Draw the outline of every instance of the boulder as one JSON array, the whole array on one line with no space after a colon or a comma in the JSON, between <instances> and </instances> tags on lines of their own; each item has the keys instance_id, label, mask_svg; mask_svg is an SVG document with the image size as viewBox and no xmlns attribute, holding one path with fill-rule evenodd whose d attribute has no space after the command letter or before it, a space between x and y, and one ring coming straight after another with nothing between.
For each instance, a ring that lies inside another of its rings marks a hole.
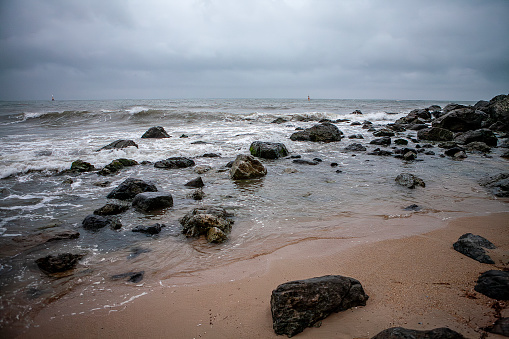
<instances>
[{"instance_id":1,"label":"boulder","mask_svg":"<svg viewBox=\"0 0 509 339\"><path fill-rule=\"evenodd\" d=\"M73 172L87 172L94 171L95 169L94 165L91 164L82 160L75 160L71 165L70 171Z\"/></svg>"},{"instance_id":2,"label":"boulder","mask_svg":"<svg viewBox=\"0 0 509 339\"><path fill-rule=\"evenodd\" d=\"M154 164L154 167L159 168L170 169L185 168L195 166L195 162L191 159L184 157L171 157L164 160L158 161Z\"/></svg>"},{"instance_id":3,"label":"boulder","mask_svg":"<svg viewBox=\"0 0 509 339\"><path fill-rule=\"evenodd\" d=\"M230 171L230 178L235 180L252 179L262 177L266 175L267 171L261 162L251 155L238 155L234 162L232 164Z\"/></svg>"},{"instance_id":4,"label":"boulder","mask_svg":"<svg viewBox=\"0 0 509 339\"><path fill-rule=\"evenodd\" d=\"M230 233L233 224L233 220L231 220L232 214L228 213L224 208L211 206L204 206L202 207L196 208L187 213L184 217L180 218L179 221L183 227L182 233L188 237L198 237L201 235L206 235L209 240L209 230L212 228L216 228L223 232L225 236ZM212 230L210 236L210 240L217 242L227 240L216 230ZM220 236L224 239L219 240Z\"/></svg>"},{"instance_id":5,"label":"boulder","mask_svg":"<svg viewBox=\"0 0 509 339\"><path fill-rule=\"evenodd\" d=\"M116 230L122 227L122 224L116 219L93 214L87 216L82 222L82 227L85 229L95 231L108 226L112 229Z\"/></svg>"},{"instance_id":6,"label":"boulder","mask_svg":"<svg viewBox=\"0 0 509 339\"><path fill-rule=\"evenodd\" d=\"M141 137L142 138L170 138L170 135L166 132L164 128L160 126L154 126L156 127L152 127L144 133Z\"/></svg>"},{"instance_id":7,"label":"boulder","mask_svg":"<svg viewBox=\"0 0 509 339\"><path fill-rule=\"evenodd\" d=\"M144 181L139 179L128 178L117 187L110 192L107 197L109 199L113 199L126 200L134 198L137 194L145 192L157 192L157 189L155 185L149 182Z\"/></svg>"},{"instance_id":8,"label":"boulder","mask_svg":"<svg viewBox=\"0 0 509 339\"><path fill-rule=\"evenodd\" d=\"M424 331L408 329L400 327L394 327L382 331L370 339L466 339L463 335L450 329L445 327L441 328L437 328L430 330L422 330Z\"/></svg>"},{"instance_id":9,"label":"boulder","mask_svg":"<svg viewBox=\"0 0 509 339\"><path fill-rule=\"evenodd\" d=\"M491 298L499 300L509 300L509 272L505 271L495 270L490 270L481 274L474 289L478 292Z\"/></svg>"},{"instance_id":10,"label":"boulder","mask_svg":"<svg viewBox=\"0 0 509 339\"><path fill-rule=\"evenodd\" d=\"M376 137L391 137L395 135L394 131L391 130L386 128L384 128L379 130L378 130L372 133Z\"/></svg>"},{"instance_id":11,"label":"boulder","mask_svg":"<svg viewBox=\"0 0 509 339\"><path fill-rule=\"evenodd\" d=\"M201 200L203 199L205 195L202 189L200 188L198 188L191 193L187 195L187 197L196 200Z\"/></svg>"},{"instance_id":12,"label":"boulder","mask_svg":"<svg viewBox=\"0 0 509 339\"><path fill-rule=\"evenodd\" d=\"M153 235L158 234L160 233L162 228L167 226L163 224L156 223L156 224L145 226L146 225L141 225L137 226L132 229L132 232L137 232L144 233L148 235Z\"/></svg>"},{"instance_id":13,"label":"boulder","mask_svg":"<svg viewBox=\"0 0 509 339\"><path fill-rule=\"evenodd\" d=\"M254 141L250 146L250 152L252 156L268 159L276 159L282 157L288 156L288 151L286 147L283 143L266 142L258 141Z\"/></svg>"},{"instance_id":14,"label":"boulder","mask_svg":"<svg viewBox=\"0 0 509 339\"><path fill-rule=\"evenodd\" d=\"M362 115L362 112L360 110L357 109L355 110L350 114Z\"/></svg>"},{"instance_id":15,"label":"boulder","mask_svg":"<svg viewBox=\"0 0 509 339\"><path fill-rule=\"evenodd\" d=\"M488 115L483 112L470 107L466 107L453 110L437 119L432 123L432 126L446 129L455 132L463 132L482 128L482 122L488 119Z\"/></svg>"},{"instance_id":16,"label":"boulder","mask_svg":"<svg viewBox=\"0 0 509 339\"><path fill-rule=\"evenodd\" d=\"M291 281L280 285L272 291L271 298L271 310L273 322L273 328L276 334L281 335L285 334L289 337L293 336L297 334L333 313L346 310L353 307L364 306L369 297L366 295L360 282L353 278L336 275L329 275L327 276L317 277L304 280Z\"/></svg>"},{"instance_id":17,"label":"boulder","mask_svg":"<svg viewBox=\"0 0 509 339\"><path fill-rule=\"evenodd\" d=\"M339 141L343 138L343 133L333 124L329 122L323 122L325 123L318 124L310 128L300 131L294 133L289 137L293 141L297 141L330 142Z\"/></svg>"},{"instance_id":18,"label":"boulder","mask_svg":"<svg viewBox=\"0 0 509 339\"><path fill-rule=\"evenodd\" d=\"M130 159L121 158L119 159L113 160L113 161L98 172L99 175L106 175L115 174L125 167L139 165L137 164L139 163L134 160Z\"/></svg>"},{"instance_id":19,"label":"boulder","mask_svg":"<svg viewBox=\"0 0 509 339\"><path fill-rule=\"evenodd\" d=\"M115 215L120 214L128 210L130 206L111 203L107 203L107 204L100 208L95 210L93 213L97 215L105 216L106 215Z\"/></svg>"},{"instance_id":20,"label":"boulder","mask_svg":"<svg viewBox=\"0 0 509 339\"><path fill-rule=\"evenodd\" d=\"M504 132L509 132L509 95L498 95L491 99L488 106L488 112L490 116L490 122L492 122L490 129L497 131Z\"/></svg>"},{"instance_id":21,"label":"boulder","mask_svg":"<svg viewBox=\"0 0 509 339\"><path fill-rule=\"evenodd\" d=\"M491 151L491 147L486 144L483 142L471 142L464 146L466 151L473 153L483 153L483 154L492 152Z\"/></svg>"},{"instance_id":22,"label":"boulder","mask_svg":"<svg viewBox=\"0 0 509 339\"><path fill-rule=\"evenodd\" d=\"M370 140L370 144L385 146L389 146L391 143L391 138L389 137L384 137L376 139L375 139L371 141Z\"/></svg>"},{"instance_id":23,"label":"boulder","mask_svg":"<svg viewBox=\"0 0 509 339\"><path fill-rule=\"evenodd\" d=\"M280 117L277 118L270 123L278 124L285 123L289 121L290 120Z\"/></svg>"},{"instance_id":24,"label":"boulder","mask_svg":"<svg viewBox=\"0 0 509 339\"><path fill-rule=\"evenodd\" d=\"M422 129L417 132L417 136L419 140L442 141L449 141L453 140L454 136L454 134L450 131L449 130L437 127L432 127L430 128Z\"/></svg>"},{"instance_id":25,"label":"boulder","mask_svg":"<svg viewBox=\"0 0 509 339\"><path fill-rule=\"evenodd\" d=\"M173 206L173 199L171 193L159 192L146 192L137 194L133 200L132 205L136 210L143 212L150 212L155 210L159 210Z\"/></svg>"},{"instance_id":26,"label":"boulder","mask_svg":"<svg viewBox=\"0 0 509 339\"><path fill-rule=\"evenodd\" d=\"M46 273L51 274L55 273L64 272L74 268L77 264L79 260L85 256L85 254L79 253L78 254L72 253L63 253L56 255L49 255L45 257L40 258L35 261L39 268Z\"/></svg>"},{"instance_id":27,"label":"boulder","mask_svg":"<svg viewBox=\"0 0 509 339\"><path fill-rule=\"evenodd\" d=\"M461 147L453 147L445 150L444 154L448 156L456 158L460 158L463 157L465 149ZM466 158L466 155L465 156Z\"/></svg>"},{"instance_id":28,"label":"boulder","mask_svg":"<svg viewBox=\"0 0 509 339\"><path fill-rule=\"evenodd\" d=\"M395 181L400 185L404 186L408 188L413 189L417 186L425 187L425 184L423 180L410 173L401 173L396 177Z\"/></svg>"},{"instance_id":29,"label":"boulder","mask_svg":"<svg viewBox=\"0 0 509 339\"><path fill-rule=\"evenodd\" d=\"M133 146L134 147L138 148L138 146L134 141L130 140L117 140L103 147L96 151L115 149L121 149Z\"/></svg>"},{"instance_id":30,"label":"boulder","mask_svg":"<svg viewBox=\"0 0 509 339\"><path fill-rule=\"evenodd\" d=\"M453 244L453 249L473 259L482 263L494 264L494 262L486 253L484 249L496 249L495 245L488 240L478 235L474 235L471 233L466 233L459 238L458 241Z\"/></svg>"},{"instance_id":31,"label":"boulder","mask_svg":"<svg viewBox=\"0 0 509 339\"><path fill-rule=\"evenodd\" d=\"M397 139L393 142L397 145L408 145L408 141L404 139Z\"/></svg>"},{"instance_id":32,"label":"boulder","mask_svg":"<svg viewBox=\"0 0 509 339\"><path fill-rule=\"evenodd\" d=\"M228 237L226 233L219 228L217 227L212 227L207 231L206 238L209 243L220 243L224 242L227 238Z\"/></svg>"},{"instance_id":33,"label":"boulder","mask_svg":"<svg viewBox=\"0 0 509 339\"><path fill-rule=\"evenodd\" d=\"M498 140L496 136L491 130L487 129L479 129L477 130L468 131L457 136L454 139L457 143L462 144L467 144L473 142L483 142L488 145L492 147L497 147Z\"/></svg>"},{"instance_id":34,"label":"boulder","mask_svg":"<svg viewBox=\"0 0 509 339\"><path fill-rule=\"evenodd\" d=\"M366 151L367 149L366 147L359 143L351 143L343 150L348 151Z\"/></svg>"},{"instance_id":35,"label":"boulder","mask_svg":"<svg viewBox=\"0 0 509 339\"><path fill-rule=\"evenodd\" d=\"M191 180L184 185L191 188L201 188L205 186L201 177L197 177L197 178Z\"/></svg>"},{"instance_id":36,"label":"boulder","mask_svg":"<svg viewBox=\"0 0 509 339\"><path fill-rule=\"evenodd\" d=\"M495 196L500 197L509 197L509 173L502 173L495 175L491 176L480 181L480 185L485 187L489 189Z\"/></svg>"},{"instance_id":37,"label":"boulder","mask_svg":"<svg viewBox=\"0 0 509 339\"><path fill-rule=\"evenodd\" d=\"M504 336L509 337L509 317L504 317L506 318L501 318L497 319L493 325L489 327L488 332L496 334L499 334Z\"/></svg>"}]
</instances>

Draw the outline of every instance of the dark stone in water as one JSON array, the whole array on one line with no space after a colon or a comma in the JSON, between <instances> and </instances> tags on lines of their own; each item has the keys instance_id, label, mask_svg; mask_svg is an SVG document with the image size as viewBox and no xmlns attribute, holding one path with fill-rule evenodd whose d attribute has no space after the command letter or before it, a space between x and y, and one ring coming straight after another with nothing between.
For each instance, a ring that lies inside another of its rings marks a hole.
<instances>
[{"instance_id":1,"label":"dark stone in water","mask_svg":"<svg viewBox=\"0 0 509 339\"><path fill-rule=\"evenodd\" d=\"M294 158L293 163L299 164L310 165L317 165L320 163L316 161L314 161L303 159L295 159Z\"/></svg>"},{"instance_id":2,"label":"dark stone in water","mask_svg":"<svg viewBox=\"0 0 509 339\"><path fill-rule=\"evenodd\" d=\"M125 167L139 165L137 164L139 163L134 160L130 159L121 158L119 159L113 160L113 161L98 172L99 175L106 175L115 174Z\"/></svg>"},{"instance_id":3,"label":"dark stone in water","mask_svg":"<svg viewBox=\"0 0 509 339\"><path fill-rule=\"evenodd\" d=\"M460 144L467 144L473 142L483 142L489 146L493 147L497 147L498 140L495 134L491 130L487 129L478 129L480 130L468 131L457 136L454 140Z\"/></svg>"},{"instance_id":4,"label":"dark stone in water","mask_svg":"<svg viewBox=\"0 0 509 339\"><path fill-rule=\"evenodd\" d=\"M198 177L186 183L185 186L187 186L191 188L200 188L205 186L201 177Z\"/></svg>"},{"instance_id":5,"label":"dark stone in water","mask_svg":"<svg viewBox=\"0 0 509 339\"><path fill-rule=\"evenodd\" d=\"M250 146L250 152L252 156L268 159L277 159L281 157L284 157L288 155L288 151L286 147L283 143L266 142L258 141L254 141Z\"/></svg>"},{"instance_id":6,"label":"dark stone in water","mask_svg":"<svg viewBox=\"0 0 509 339\"><path fill-rule=\"evenodd\" d=\"M35 261L39 268L46 273L52 274L67 271L75 267L80 259L86 255L84 254L62 253L55 256L51 255L45 256L47 257L40 258Z\"/></svg>"},{"instance_id":7,"label":"dark stone in water","mask_svg":"<svg viewBox=\"0 0 509 339\"><path fill-rule=\"evenodd\" d=\"M73 172L85 172L94 171L95 169L95 167L91 164L82 160L75 160L71 165L70 171Z\"/></svg>"},{"instance_id":8,"label":"dark stone in water","mask_svg":"<svg viewBox=\"0 0 509 339\"><path fill-rule=\"evenodd\" d=\"M153 166L157 168L172 169L185 168L195 166L195 162L191 159L183 157L172 157L164 160L158 161Z\"/></svg>"},{"instance_id":9,"label":"dark stone in water","mask_svg":"<svg viewBox=\"0 0 509 339\"><path fill-rule=\"evenodd\" d=\"M336 275L329 275L303 280L292 281L280 285L272 291L271 298L271 310L273 322L273 328L276 334L280 335L285 334L290 337L297 334L333 313L346 310L353 307L360 306L364 306L369 297L365 293L360 282L352 278Z\"/></svg>"},{"instance_id":10,"label":"dark stone in water","mask_svg":"<svg viewBox=\"0 0 509 339\"><path fill-rule=\"evenodd\" d=\"M127 258L129 261L129 259L133 259L144 253L148 253L152 251L150 249L146 249L137 247L131 249L131 252Z\"/></svg>"},{"instance_id":11,"label":"dark stone in water","mask_svg":"<svg viewBox=\"0 0 509 339\"><path fill-rule=\"evenodd\" d=\"M179 219L179 221L183 227L182 233L188 237L197 237L201 235L206 235L209 242L217 242L226 240L226 236L226 235L230 233L233 222L229 217L233 216L224 209L220 207L204 206L205 207L196 208L189 212L183 217ZM225 236L218 237L216 228L222 232Z\"/></svg>"},{"instance_id":12,"label":"dark stone in water","mask_svg":"<svg viewBox=\"0 0 509 339\"><path fill-rule=\"evenodd\" d=\"M481 274L474 289L478 292L483 294L491 298L499 300L509 300L509 272L497 270L491 270Z\"/></svg>"},{"instance_id":13,"label":"dark stone in water","mask_svg":"<svg viewBox=\"0 0 509 339\"><path fill-rule=\"evenodd\" d=\"M234 180L238 180L251 179L262 177L266 175L267 171L261 162L251 155L245 155L241 154L235 159L230 170L230 178Z\"/></svg>"},{"instance_id":14,"label":"dark stone in water","mask_svg":"<svg viewBox=\"0 0 509 339\"><path fill-rule=\"evenodd\" d=\"M410 173L401 173L396 177L395 181L400 185L404 186L408 188L413 189L417 186L425 187L425 184L423 180Z\"/></svg>"},{"instance_id":15,"label":"dark stone in water","mask_svg":"<svg viewBox=\"0 0 509 339\"><path fill-rule=\"evenodd\" d=\"M212 153L206 153L202 155L202 157L206 157L210 158L221 157L221 155L220 154Z\"/></svg>"},{"instance_id":16,"label":"dark stone in water","mask_svg":"<svg viewBox=\"0 0 509 339\"><path fill-rule=\"evenodd\" d=\"M134 141L130 140L117 140L99 149L98 151L104 150L115 149L121 149L133 146L137 148L138 148L138 146Z\"/></svg>"},{"instance_id":17,"label":"dark stone in water","mask_svg":"<svg viewBox=\"0 0 509 339\"><path fill-rule=\"evenodd\" d=\"M160 126L154 126L156 127L152 127L144 133L141 137L142 138L170 138L170 135L166 132L164 128Z\"/></svg>"},{"instance_id":18,"label":"dark stone in water","mask_svg":"<svg viewBox=\"0 0 509 339\"><path fill-rule=\"evenodd\" d=\"M148 212L156 210L159 210L173 206L173 199L171 193L157 192L144 192L136 195L131 205L138 210L144 212Z\"/></svg>"},{"instance_id":19,"label":"dark stone in water","mask_svg":"<svg viewBox=\"0 0 509 339\"><path fill-rule=\"evenodd\" d=\"M400 327L395 327L384 330L370 339L466 339L463 335L450 329L445 327L441 328L437 328L430 330L424 330L424 331L408 329Z\"/></svg>"},{"instance_id":20,"label":"dark stone in water","mask_svg":"<svg viewBox=\"0 0 509 339\"><path fill-rule=\"evenodd\" d=\"M420 211L422 208L419 206L415 204L411 204L413 205L410 205L404 208L404 210L409 211Z\"/></svg>"},{"instance_id":21,"label":"dark stone in water","mask_svg":"<svg viewBox=\"0 0 509 339\"><path fill-rule=\"evenodd\" d=\"M370 144L385 146L389 146L391 143L391 138L389 137L384 137L376 139L375 139L371 141L370 140Z\"/></svg>"},{"instance_id":22,"label":"dark stone in water","mask_svg":"<svg viewBox=\"0 0 509 339\"><path fill-rule=\"evenodd\" d=\"M143 280L144 275L144 271L140 271L138 272L129 272L115 275L111 276L111 279L115 281L115 280L119 280L127 278L127 280L128 282L137 283Z\"/></svg>"},{"instance_id":23,"label":"dark stone in water","mask_svg":"<svg viewBox=\"0 0 509 339\"><path fill-rule=\"evenodd\" d=\"M404 139L397 139L393 142L397 145L407 145L408 143L408 141Z\"/></svg>"},{"instance_id":24,"label":"dark stone in water","mask_svg":"<svg viewBox=\"0 0 509 339\"><path fill-rule=\"evenodd\" d=\"M193 191L193 192L188 195L188 197L193 199L196 200L201 200L203 199L205 195L202 189L200 188Z\"/></svg>"},{"instance_id":25,"label":"dark stone in water","mask_svg":"<svg viewBox=\"0 0 509 339\"><path fill-rule=\"evenodd\" d=\"M444 141L448 141L453 140L454 136L454 134L450 131L449 130L437 127L433 127L424 129L418 131L417 136L419 140Z\"/></svg>"},{"instance_id":26,"label":"dark stone in water","mask_svg":"<svg viewBox=\"0 0 509 339\"><path fill-rule=\"evenodd\" d=\"M480 185L489 188L494 195L498 197L509 197L509 173L501 173L496 175L491 176L480 181Z\"/></svg>"},{"instance_id":27,"label":"dark stone in water","mask_svg":"<svg viewBox=\"0 0 509 339\"><path fill-rule=\"evenodd\" d=\"M166 227L166 225L157 223L155 224L146 226L144 225L139 225L132 229L132 232L137 232L144 233L148 235L154 235L160 233L163 227Z\"/></svg>"},{"instance_id":28,"label":"dark stone in water","mask_svg":"<svg viewBox=\"0 0 509 339\"><path fill-rule=\"evenodd\" d=\"M351 143L343 150L348 151L366 151L367 149L366 147L359 143Z\"/></svg>"},{"instance_id":29,"label":"dark stone in water","mask_svg":"<svg viewBox=\"0 0 509 339\"><path fill-rule=\"evenodd\" d=\"M495 263L485 252L484 248L489 249L494 249L497 247L488 240L481 236L470 233L466 233L461 236L458 241L453 244L453 248L457 251L473 259L482 263L493 264Z\"/></svg>"},{"instance_id":30,"label":"dark stone in water","mask_svg":"<svg viewBox=\"0 0 509 339\"><path fill-rule=\"evenodd\" d=\"M107 203L107 204L100 208L95 210L94 214L103 216L108 215L116 215L124 212L128 210L129 206L110 203Z\"/></svg>"},{"instance_id":31,"label":"dark stone in water","mask_svg":"<svg viewBox=\"0 0 509 339\"><path fill-rule=\"evenodd\" d=\"M343 133L333 124L329 122L326 122L319 124L305 130L296 132L291 135L290 138L293 141L297 141L330 142L339 141L343 138Z\"/></svg>"},{"instance_id":32,"label":"dark stone in water","mask_svg":"<svg viewBox=\"0 0 509 339\"><path fill-rule=\"evenodd\" d=\"M144 181L139 179L128 178L123 182L116 188L109 193L107 197L109 199L113 199L126 200L134 198L137 194L145 192L157 192L157 189L155 185L149 182Z\"/></svg>"},{"instance_id":33,"label":"dark stone in water","mask_svg":"<svg viewBox=\"0 0 509 339\"><path fill-rule=\"evenodd\" d=\"M115 230L120 228L123 226L122 225L118 220L111 218L104 217L99 215L95 215L91 214L93 215L89 215L83 220L82 225L84 229L95 231L108 226L109 227Z\"/></svg>"}]
</instances>

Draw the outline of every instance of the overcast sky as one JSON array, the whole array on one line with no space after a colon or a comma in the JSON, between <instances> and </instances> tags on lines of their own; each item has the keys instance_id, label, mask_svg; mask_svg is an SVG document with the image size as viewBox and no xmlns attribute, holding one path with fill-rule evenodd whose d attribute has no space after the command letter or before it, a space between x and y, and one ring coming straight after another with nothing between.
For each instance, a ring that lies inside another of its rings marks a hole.
<instances>
[{"instance_id":1,"label":"overcast sky","mask_svg":"<svg viewBox=\"0 0 509 339\"><path fill-rule=\"evenodd\" d=\"M422 1L400 0L160 0L0 0L0 100L47 99L54 95L56 99L193 98L308 98L414 99L478 100L509 93L509 0L430 0Z\"/></svg>"}]
</instances>

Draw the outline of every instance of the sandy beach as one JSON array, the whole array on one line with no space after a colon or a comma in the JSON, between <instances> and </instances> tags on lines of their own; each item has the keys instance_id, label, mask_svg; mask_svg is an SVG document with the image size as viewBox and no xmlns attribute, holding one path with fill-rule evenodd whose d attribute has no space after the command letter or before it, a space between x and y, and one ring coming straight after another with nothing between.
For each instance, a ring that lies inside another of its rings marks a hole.
<instances>
[{"instance_id":1,"label":"sandy beach","mask_svg":"<svg viewBox=\"0 0 509 339\"><path fill-rule=\"evenodd\" d=\"M342 239L319 239L303 241L255 258L216 269L206 270L190 278L172 278L160 282L160 287L148 289L142 285L135 287L127 285L95 292L95 299L83 298L83 292L74 292L49 305L36 316L32 327L17 337L22 338L142 338L275 338L270 310L270 293L280 284L288 281L332 274L348 276L359 279L370 298L365 306L334 314L323 320L320 327L306 329L298 338L369 338L384 329L395 326L417 329L428 329L445 326L462 333L466 338L481 338L481 329L495 322L494 300L474 291L475 283L480 273L492 269L507 269L509 265L509 213L498 213L480 217L466 217L450 221L446 227L426 233L402 238L368 242L350 246L342 246ZM498 248L489 252L496 265L482 264L453 250L452 245L461 235L468 232L480 235L492 241ZM98 300L104 300L113 294L131 295L127 302L93 309ZM502 316L509 316L503 302ZM486 338L504 338L489 333Z\"/></svg>"}]
</instances>

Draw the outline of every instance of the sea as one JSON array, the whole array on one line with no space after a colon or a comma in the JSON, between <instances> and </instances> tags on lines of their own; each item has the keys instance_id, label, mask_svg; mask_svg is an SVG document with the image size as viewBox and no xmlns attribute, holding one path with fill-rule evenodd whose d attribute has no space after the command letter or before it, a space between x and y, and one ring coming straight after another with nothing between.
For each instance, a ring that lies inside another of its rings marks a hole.
<instances>
[{"instance_id":1,"label":"sea","mask_svg":"<svg viewBox=\"0 0 509 339\"><path fill-rule=\"evenodd\" d=\"M437 105L443 107L453 101L391 100L333 100L305 99L221 99L38 101L0 101L0 329L15 326L27 327L38 310L71 293L81 292L82 298L91 298L95 290L114 290L116 285L136 286L140 294L148 293L152 287L177 281L190 284L199 272L265 255L286 246L314 239L344 239L354 244L373 239L395 238L421 233L444 226L451 219L466 216L476 216L509 211L507 201L495 197L478 184L481 178L507 170L507 161L500 157L503 149L495 148L489 155L469 153L467 159L457 160L442 155L444 150L435 145L417 140L415 131L404 131L395 136L410 141L407 147L426 149L413 161L404 161L391 156L369 155L378 146L368 143L376 137L361 124L369 120L377 130L417 109ZM174 207L148 214L131 209L119 216L122 226L118 231L106 228L93 233L82 228L83 219L108 202L107 194L127 178L135 178L153 182L159 190L172 193ZM179 219L192 209L201 206L221 206L233 214L234 225L228 240L221 244L209 244L202 238L187 238L182 234ZM227 164L241 154L248 154L253 141L283 142L291 156L274 160L260 159L267 170L267 176L256 180L236 181L230 179ZM56 277L46 275L35 264L36 258L63 252L78 252L87 254L71 273ZM298 129L311 127L324 119L332 120L345 136L341 141L329 143L290 141L290 135ZM75 160L87 161L100 169L119 157L136 160L140 165L125 168L115 175L99 176L96 171L77 174L66 172ZM27 239L56 226L79 231L79 238L45 243L23 243ZM156 161L179 156L193 159L197 166L181 169L163 169L153 167ZM427 187L412 189L396 185L394 178L402 172L412 173L425 181ZM200 176L204 183L202 200L194 200L186 183ZM156 224L165 224L160 234L152 236L131 232L135 226ZM140 138L148 129L161 125L171 137L162 139ZM143 280L137 283L114 280L113 276L127 272L143 272ZM110 150L99 149L119 139L132 140L139 146ZM123 305L133 299L133 295L119 295L103 304ZM352 142L361 143L368 149L364 152L347 152L344 148ZM317 166L294 163L296 155L306 160L319 159ZM364 139L348 139L353 134L361 134ZM198 175L196 167L209 169ZM284 123L273 123L278 118L284 118ZM203 157L208 153L215 153L217 157ZM456 102L470 106L476 102ZM394 151L392 145L381 149ZM358 109L363 114L351 114Z\"/></svg>"}]
</instances>

